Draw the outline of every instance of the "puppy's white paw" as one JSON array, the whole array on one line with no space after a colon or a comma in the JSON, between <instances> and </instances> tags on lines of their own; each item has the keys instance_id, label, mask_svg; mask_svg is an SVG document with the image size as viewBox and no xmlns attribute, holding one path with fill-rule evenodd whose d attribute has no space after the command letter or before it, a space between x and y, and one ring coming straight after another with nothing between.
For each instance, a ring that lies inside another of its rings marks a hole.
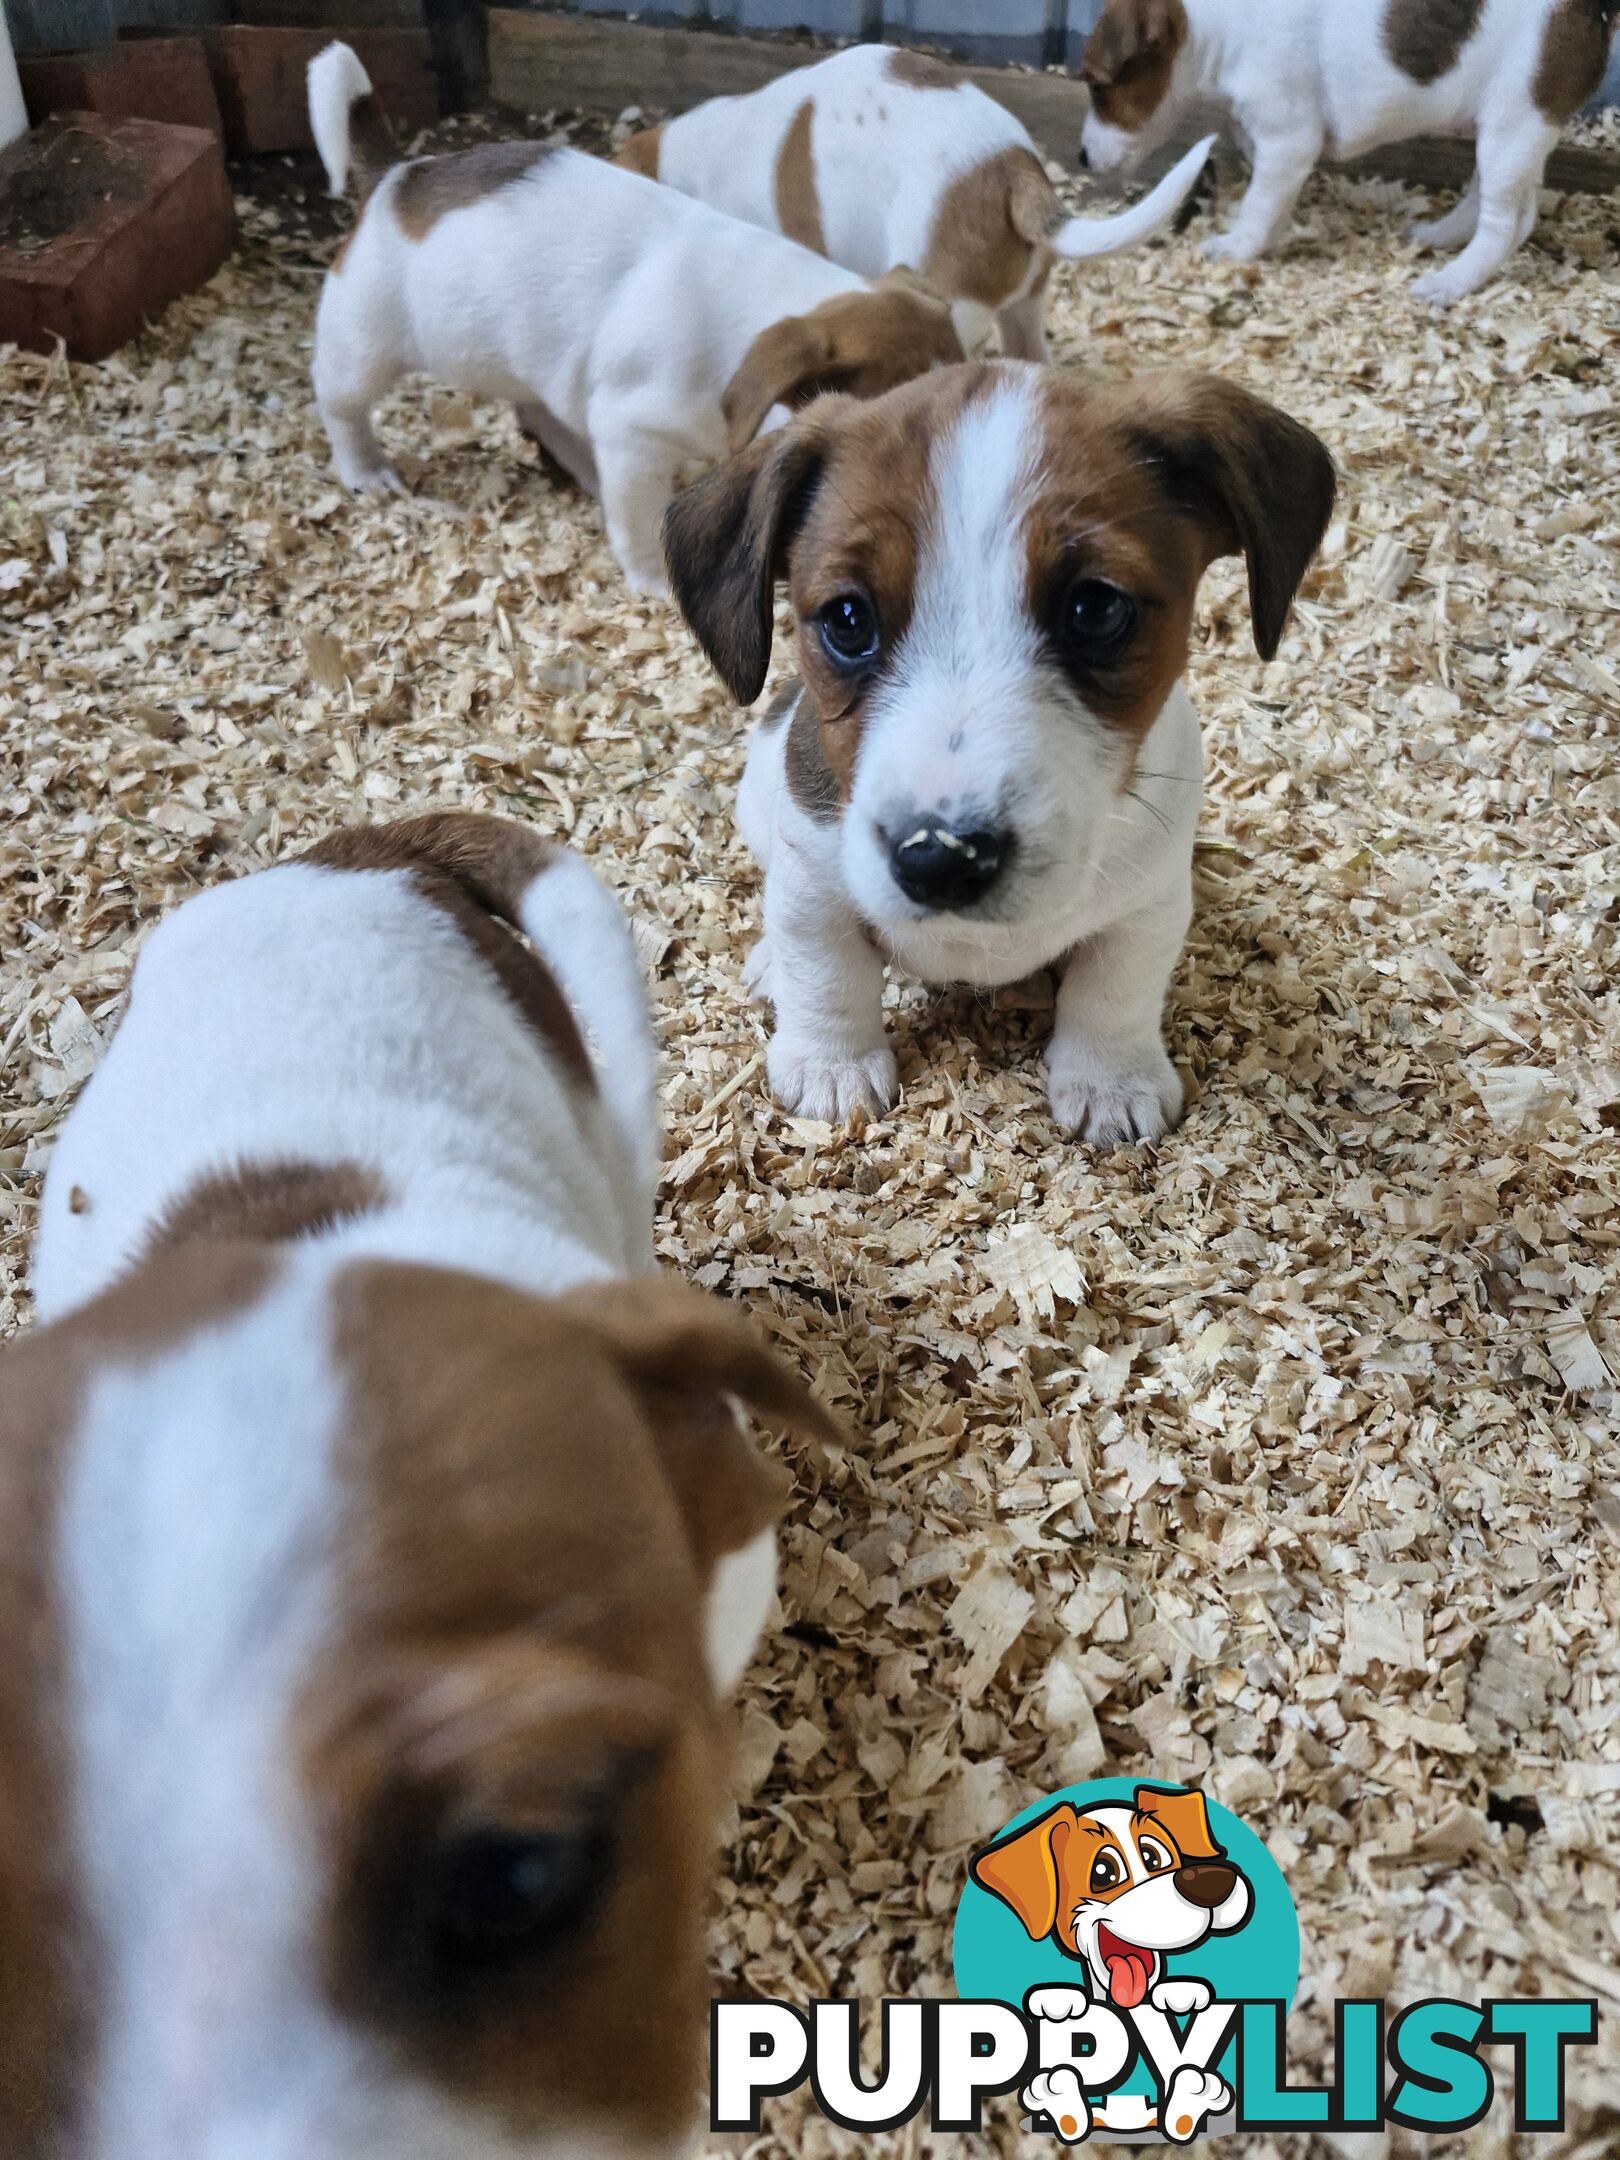
<instances>
[{"instance_id":1,"label":"puppy's white paw","mask_svg":"<svg viewBox=\"0 0 1620 2160\"><path fill-rule=\"evenodd\" d=\"M1458 265L1453 263L1419 278L1412 284L1411 293L1414 299L1441 308L1448 308L1478 289L1478 280L1470 274L1460 274Z\"/></svg>"},{"instance_id":2,"label":"puppy's white paw","mask_svg":"<svg viewBox=\"0 0 1620 2160\"><path fill-rule=\"evenodd\" d=\"M343 485L354 494L402 494L406 492L403 481L394 467L387 463L369 464L340 457L337 461L339 477Z\"/></svg>"},{"instance_id":3,"label":"puppy's white paw","mask_svg":"<svg viewBox=\"0 0 1620 2160\"><path fill-rule=\"evenodd\" d=\"M1227 261L1237 263L1251 263L1258 259L1263 250L1233 231L1212 235L1201 244L1201 253L1205 259L1212 262Z\"/></svg>"},{"instance_id":4,"label":"puppy's white paw","mask_svg":"<svg viewBox=\"0 0 1620 2160\"><path fill-rule=\"evenodd\" d=\"M831 1058L817 1052L814 1046L785 1045L778 1039L771 1042L767 1057L767 1071L775 1098L789 1113L829 1123L843 1123L858 1109L880 1116L894 1104L899 1090L897 1061L886 1044L856 1058Z\"/></svg>"},{"instance_id":5,"label":"puppy's white paw","mask_svg":"<svg viewBox=\"0 0 1620 2160\"><path fill-rule=\"evenodd\" d=\"M1200 2134L1210 2119L1227 2111L1234 2104L1231 2090L1217 2074L1184 2064L1172 2077L1165 2094L1161 2115L1161 2125L1166 2136L1175 2143L1185 2144Z\"/></svg>"},{"instance_id":6,"label":"puppy's white paw","mask_svg":"<svg viewBox=\"0 0 1620 2160\"><path fill-rule=\"evenodd\" d=\"M771 984L771 956L768 939L762 938L751 949L744 962L742 972L743 985L751 1001L758 1004L768 1004L774 1002Z\"/></svg>"},{"instance_id":7,"label":"puppy's white paw","mask_svg":"<svg viewBox=\"0 0 1620 2160\"><path fill-rule=\"evenodd\" d=\"M1077 2144L1088 2139L1092 2128L1092 2111L1077 2072L1071 2068L1059 2067L1035 2076L1020 2094L1021 2106L1031 2114L1048 2118L1060 2139L1066 2144Z\"/></svg>"},{"instance_id":8,"label":"puppy's white paw","mask_svg":"<svg viewBox=\"0 0 1620 2160\"><path fill-rule=\"evenodd\" d=\"M671 599L671 588L667 574L662 565L625 563L620 566L629 592L639 597L667 601Z\"/></svg>"},{"instance_id":9,"label":"puppy's white paw","mask_svg":"<svg viewBox=\"0 0 1620 2160\"><path fill-rule=\"evenodd\" d=\"M1050 1985L1031 1990L1025 2000L1026 2014L1035 2019L1057 2023L1069 2022L1081 2018L1090 2006L1090 1998L1084 1989L1058 1985Z\"/></svg>"},{"instance_id":10,"label":"puppy's white paw","mask_svg":"<svg viewBox=\"0 0 1620 2160\"><path fill-rule=\"evenodd\" d=\"M1067 1134L1099 1147L1157 1139L1179 1120L1183 1102L1182 1083L1161 1043L1155 1042L1130 1055L1095 1051L1083 1042L1053 1045L1048 1062L1048 1091L1054 1119Z\"/></svg>"},{"instance_id":11,"label":"puppy's white paw","mask_svg":"<svg viewBox=\"0 0 1620 2160\"><path fill-rule=\"evenodd\" d=\"M1153 2007L1169 2015L1190 2016L1208 2007L1214 1999L1213 1990L1207 1982L1195 1977L1163 1979L1150 1990L1148 2000Z\"/></svg>"}]
</instances>

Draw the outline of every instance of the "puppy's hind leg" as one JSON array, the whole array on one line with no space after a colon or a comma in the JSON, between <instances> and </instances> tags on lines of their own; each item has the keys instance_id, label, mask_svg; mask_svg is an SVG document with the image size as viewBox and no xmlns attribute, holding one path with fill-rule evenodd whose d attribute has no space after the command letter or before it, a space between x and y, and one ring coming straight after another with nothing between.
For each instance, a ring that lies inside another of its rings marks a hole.
<instances>
[{"instance_id":1,"label":"puppy's hind leg","mask_svg":"<svg viewBox=\"0 0 1620 2160\"><path fill-rule=\"evenodd\" d=\"M1454 261L1414 282L1413 297L1446 307L1477 290L1498 273L1533 230L1539 208L1539 190L1545 167L1559 134L1534 108L1519 107L1509 118L1482 120L1478 145L1479 216L1473 238Z\"/></svg>"},{"instance_id":2,"label":"puppy's hind leg","mask_svg":"<svg viewBox=\"0 0 1620 2160\"><path fill-rule=\"evenodd\" d=\"M1434 220L1414 223L1409 236L1417 246L1443 252L1464 248L1473 238L1478 224L1481 190L1477 169L1467 190L1451 211Z\"/></svg>"},{"instance_id":3,"label":"puppy's hind leg","mask_svg":"<svg viewBox=\"0 0 1620 2160\"><path fill-rule=\"evenodd\" d=\"M374 432L371 416L376 405L406 371L391 352L365 351L349 336L322 323L318 331L313 377L315 398L341 483L353 492L382 491L402 492L402 484Z\"/></svg>"}]
</instances>

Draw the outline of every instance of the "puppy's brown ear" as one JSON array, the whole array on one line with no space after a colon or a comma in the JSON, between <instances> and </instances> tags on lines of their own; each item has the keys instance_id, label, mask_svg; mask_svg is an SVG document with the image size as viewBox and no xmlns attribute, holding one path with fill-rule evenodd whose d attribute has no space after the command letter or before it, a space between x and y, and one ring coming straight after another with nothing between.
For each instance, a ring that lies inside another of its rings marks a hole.
<instances>
[{"instance_id":1,"label":"puppy's brown ear","mask_svg":"<svg viewBox=\"0 0 1620 2160\"><path fill-rule=\"evenodd\" d=\"M1165 1830L1182 1859L1188 1861L1213 1860L1223 1858L1223 1849L1213 1839L1206 1801L1201 1793L1168 1790L1140 1785L1132 1796L1136 1812L1155 1821Z\"/></svg>"},{"instance_id":2,"label":"puppy's brown ear","mask_svg":"<svg viewBox=\"0 0 1620 2160\"><path fill-rule=\"evenodd\" d=\"M970 1862L970 1879L1012 1908L1032 1940L1042 1940L1053 1931L1060 1912L1062 1854L1079 1816L1072 1805L1063 1803L1015 1834L975 1853Z\"/></svg>"},{"instance_id":3,"label":"puppy's brown ear","mask_svg":"<svg viewBox=\"0 0 1620 2160\"><path fill-rule=\"evenodd\" d=\"M581 1333L602 1343L640 1404L676 1497L699 1569L707 1573L725 1556L776 1524L790 1484L786 1474L760 1454L729 1409L734 1398L773 1424L835 1444L845 1439L842 1426L768 1344L754 1323L736 1307L673 1282L652 1278L575 1291L558 1302L576 1313Z\"/></svg>"},{"instance_id":4,"label":"puppy's brown ear","mask_svg":"<svg viewBox=\"0 0 1620 2160\"><path fill-rule=\"evenodd\" d=\"M1253 633L1258 652L1269 661L1277 651L1293 600L1330 521L1336 494L1336 470L1328 450L1312 432L1269 403L1220 377L1192 375L1139 386L1133 425L1139 449L1161 470L1174 496L1201 529L1207 560L1241 552L1247 559Z\"/></svg>"},{"instance_id":5,"label":"puppy's brown ear","mask_svg":"<svg viewBox=\"0 0 1620 2160\"><path fill-rule=\"evenodd\" d=\"M814 312L806 316L785 318L773 324L755 338L721 397L721 410L727 426L728 447L734 455L754 440L771 409L779 403L795 408L817 392L834 363L833 341L827 322Z\"/></svg>"},{"instance_id":6,"label":"puppy's brown ear","mask_svg":"<svg viewBox=\"0 0 1620 2160\"><path fill-rule=\"evenodd\" d=\"M1112 86L1134 64L1150 58L1173 59L1185 42L1189 27L1183 0L1109 0L1083 52L1081 78L1093 86Z\"/></svg>"},{"instance_id":7,"label":"puppy's brown ear","mask_svg":"<svg viewBox=\"0 0 1620 2160\"><path fill-rule=\"evenodd\" d=\"M760 440L676 496L664 517L662 544L676 603L723 681L739 704L751 705L763 689L769 667L774 588L821 471L832 416L825 400L810 415Z\"/></svg>"}]
</instances>

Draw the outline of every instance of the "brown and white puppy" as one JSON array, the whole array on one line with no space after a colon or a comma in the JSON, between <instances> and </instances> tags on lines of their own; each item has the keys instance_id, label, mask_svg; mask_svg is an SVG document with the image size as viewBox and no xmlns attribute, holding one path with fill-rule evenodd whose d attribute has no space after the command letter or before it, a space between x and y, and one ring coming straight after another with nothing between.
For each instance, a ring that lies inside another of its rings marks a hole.
<instances>
[{"instance_id":1,"label":"brown and white puppy","mask_svg":"<svg viewBox=\"0 0 1620 2160\"><path fill-rule=\"evenodd\" d=\"M1417 281L1414 295L1447 306L1497 274L1535 227L1544 168L1562 129L1601 84L1618 16L1614 0L1291 0L1108 0L1083 58L1094 107L1081 136L1081 162L1108 171L1173 138L1179 123L1219 118L1233 125L1253 159L1252 181L1231 230L1207 244L1209 255L1250 261L1278 242L1310 173L1324 154L1343 159L1417 134L1466 135L1477 139L1476 178L1454 211L1413 231L1421 245L1461 250L1454 261Z\"/></svg>"},{"instance_id":2,"label":"brown and white puppy","mask_svg":"<svg viewBox=\"0 0 1620 2160\"><path fill-rule=\"evenodd\" d=\"M880 1011L886 960L926 980L1001 985L1053 964L1062 970L1047 1074L1053 1111L1064 1128L1100 1143L1157 1136L1180 1112L1182 1087L1160 1037L1165 990L1187 928L1201 765L1198 724L1182 682L1198 581L1215 556L1246 555L1256 647L1271 658L1335 497L1332 460L1309 431L1235 385L1198 375L1101 388L1021 362L948 369L865 406L829 398L677 498L666 522L666 554L678 602L734 696L751 703L768 675L775 585L785 582L796 621L799 674L755 733L738 802L739 826L765 870L765 938L752 963L754 984L776 1007L768 1073L786 1108L827 1120L892 1104L898 1075Z\"/></svg>"},{"instance_id":3,"label":"brown and white puppy","mask_svg":"<svg viewBox=\"0 0 1620 2160\"><path fill-rule=\"evenodd\" d=\"M639 969L619 910L578 860L503 821L447 816L335 837L308 856L190 899L146 943L120 1030L64 1130L48 1175L35 1283L45 1325L0 1359L0 2013L6 2021L0 2148L21 2160L593 2160L682 2150L702 2075L705 1914L725 1753L722 1707L770 1602L778 1481L740 1431L727 1397L808 1429L828 1421L735 1311L648 1273L654 1164L653 1051Z\"/></svg>"},{"instance_id":4,"label":"brown and white puppy","mask_svg":"<svg viewBox=\"0 0 1620 2160\"><path fill-rule=\"evenodd\" d=\"M1016 357L1044 358L1046 288L1053 265L1121 252L1168 226L1198 181L1211 144L1194 151L1140 204L1106 219L1072 216L1064 209L1028 132L1009 111L959 72L919 53L874 44L853 47L792 71L751 94L716 98L626 142L619 162L730 215L784 235L871 279L906 264L917 267L937 291L976 312L970 344L998 323L1003 350Z\"/></svg>"},{"instance_id":5,"label":"brown and white puppy","mask_svg":"<svg viewBox=\"0 0 1620 2160\"><path fill-rule=\"evenodd\" d=\"M872 392L964 354L949 305L910 277L868 282L807 249L724 216L588 154L558 145L507 142L401 164L356 55L338 43L310 63L311 122L333 192L342 195L355 168L366 200L355 232L325 281L316 318L313 389L341 481L353 490L399 487L371 424L376 403L406 373L422 372L474 394L510 400L524 429L602 506L609 544L633 591L665 592L659 524L676 486L735 446L741 397L726 397L739 372L789 407L828 387Z\"/></svg>"}]
</instances>

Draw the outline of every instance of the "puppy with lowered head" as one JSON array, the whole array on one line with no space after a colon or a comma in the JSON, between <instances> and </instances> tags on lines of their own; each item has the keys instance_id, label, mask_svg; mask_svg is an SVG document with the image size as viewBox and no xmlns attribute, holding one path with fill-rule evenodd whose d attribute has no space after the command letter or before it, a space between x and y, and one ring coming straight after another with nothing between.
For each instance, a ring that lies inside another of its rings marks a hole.
<instances>
[{"instance_id":1,"label":"puppy with lowered head","mask_svg":"<svg viewBox=\"0 0 1620 2160\"><path fill-rule=\"evenodd\" d=\"M1210 142L1190 153L1139 205L1105 219L1072 216L1063 208L1029 133L1007 109L960 73L925 55L885 45L861 45L798 68L750 94L715 98L625 143L620 161L727 213L785 235L870 278L912 264L942 294L977 311L975 343L994 319L1006 354L1044 359L1046 287L1054 264L1115 254L1152 236L1172 222L1202 172Z\"/></svg>"},{"instance_id":2,"label":"puppy with lowered head","mask_svg":"<svg viewBox=\"0 0 1620 2160\"><path fill-rule=\"evenodd\" d=\"M1188 924L1201 765L1198 723L1183 683L1197 585L1216 556L1246 556L1255 644L1270 659L1333 506L1334 468L1308 430L1233 383L1195 375L1096 387L1028 364L1004 362L946 370L867 405L827 398L676 499L665 528L676 598L727 686L746 705L767 680L776 585L784 582L795 619L798 672L754 734L739 798L739 826L765 871L764 939L751 964L755 985L776 1007L768 1074L785 1108L826 1120L889 1107L899 1084L880 1009L887 960L928 981L999 985L1052 965L1060 972L1047 1084L1061 1126L1096 1143L1155 1138L1179 1115L1183 1089L1160 1036L1165 991Z\"/></svg>"},{"instance_id":3,"label":"puppy with lowered head","mask_svg":"<svg viewBox=\"0 0 1620 2160\"><path fill-rule=\"evenodd\" d=\"M1278 243L1309 174L1324 155L1344 159L1414 135L1465 135L1477 141L1477 166L1470 190L1449 214L1413 230L1419 243L1458 254L1414 284L1414 296L1445 306L1476 290L1499 272L1535 227L1545 166L1563 127L1600 86L1619 14L1613 0L1272 0L1107 0L1084 54L1083 73L1094 102L1081 136L1081 162L1095 170L1112 170L1174 137L1180 125L1220 118L1235 126L1252 159L1252 181L1231 229L1206 244L1209 255L1250 261Z\"/></svg>"},{"instance_id":4,"label":"puppy with lowered head","mask_svg":"<svg viewBox=\"0 0 1620 2160\"><path fill-rule=\"evenodd\" d=\"M758 426L773 402L797 403L830 386L870 395L963 354L948 306L908 277L871 285L807 249L739 223L632 173L567 147L509 141L401 164L357 56L335 44L310 63L310 119L333 193L343 194L353 166L364 198L359 224L325 280L317 315L312 381L341 481L352 489L398 487L371 424L374 406L405 373L424 372L471 393L510 400L522 425L603 508L609 543L632 590L665 593L659 522L677 484L743 440L736 402L725 395L746 361L754 362L739 392Z\"/></svg>"},{"instance_id":5,"label":"puppy with lowered head","mask_svg":"<svg viewBox=\"0 0 1620 2160\"><path fill-rule=\"evenodd\" d=\"M597 2160L683 2149L702 2075L706 1902L725 1754L720 1706L749 1656L771 1596L778 1483L735 1424L729 1396L808 1429L828 1420L734 1311L650 1274L655 1058L638 965L619 910L578 860L504 821L449 816L337 835L302 858L191 898L146 943L118 1034L63 1131L47 1177L35 1281L43 1326L0 1358L0 1761L1 2149L40 2160Z\"/></svg>"}]
</instances>

